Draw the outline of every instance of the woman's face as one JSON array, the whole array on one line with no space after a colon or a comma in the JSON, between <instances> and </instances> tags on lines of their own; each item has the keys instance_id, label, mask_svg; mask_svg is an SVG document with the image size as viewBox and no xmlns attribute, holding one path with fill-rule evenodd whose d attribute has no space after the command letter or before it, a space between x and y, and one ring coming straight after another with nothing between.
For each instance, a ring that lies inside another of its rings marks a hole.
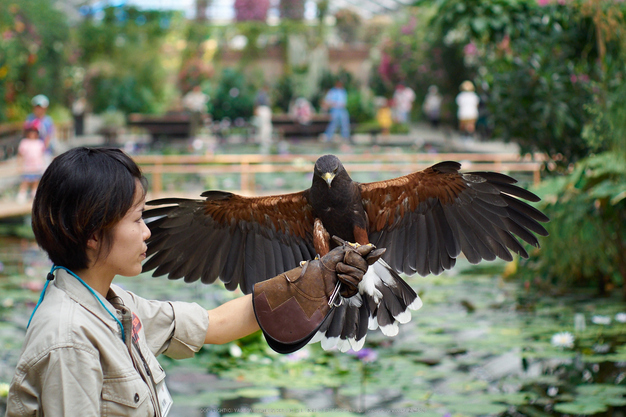
<instances>
[{"instance_id":1,"label":"woman's face","mask_svg":"<svg viewBox=\"0 0 626 417\"><path fill-rule=\"evenodd\" d=\"M107 270L115 275L130 276L135 276L141 273L142 267L142 262L146 257L147 246L145 242L150 236L151 232L144 222L142 216L145 204L145 200L141 184L137 180L135 191L134 204L124 217L115 226L112 231L112 240L111 251L102 262Z\"/></svg>"}]
</instances>

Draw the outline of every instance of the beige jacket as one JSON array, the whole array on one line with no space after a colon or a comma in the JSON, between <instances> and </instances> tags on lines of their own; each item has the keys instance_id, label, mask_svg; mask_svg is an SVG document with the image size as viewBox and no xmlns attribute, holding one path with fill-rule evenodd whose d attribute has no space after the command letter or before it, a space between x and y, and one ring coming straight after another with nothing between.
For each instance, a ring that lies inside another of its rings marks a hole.
<instances>
[{"instance_id":1,"label":"beige jacket","mask_svg":"<svg viewBox=\"0 0 626 417\"><path fill-rule=\"evenodd\" d=\"M125 342L122 341L120 326L106 311L94 296L76 279L63 270L57 270L55 279L48 288L44 299L34 316L27 332L19 362L9 390L7 409L7 417L20 416L162 416L156 393L156 387L166 375L155 357L162 353L173 358L189 358L202 347L208 327L208 312L199 305L189 303L152 301L141 298L113 284L103 304L117 316L125 330Z\"/></svg>"}]
</instances>

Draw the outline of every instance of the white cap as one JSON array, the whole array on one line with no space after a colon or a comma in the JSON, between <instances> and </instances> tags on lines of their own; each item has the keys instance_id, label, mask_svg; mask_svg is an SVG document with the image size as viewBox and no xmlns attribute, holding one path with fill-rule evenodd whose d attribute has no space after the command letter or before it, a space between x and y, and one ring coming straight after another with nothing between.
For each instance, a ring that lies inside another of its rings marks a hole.
<instances>
[{"instance_id":1,"label":"white cap","mask_svg":"<svg viewBox=\"0 0 626 417\"><path fill-rule=\"evenodd\" d=\"M31 102L33 106L40 106L46 109L49 105L49 100L45 95L39 94L41 95L36 95L32 100Z\"/></svg>"}]
</instances>

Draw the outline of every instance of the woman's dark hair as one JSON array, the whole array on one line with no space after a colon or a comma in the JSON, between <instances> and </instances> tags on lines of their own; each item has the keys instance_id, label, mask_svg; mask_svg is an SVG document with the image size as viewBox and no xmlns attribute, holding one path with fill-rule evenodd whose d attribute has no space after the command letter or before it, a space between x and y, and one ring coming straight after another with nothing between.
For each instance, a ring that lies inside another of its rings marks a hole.
<instances>
[{"instance_id":1,"label":"woman's dark hair","mask_svg":"<svg viewBox=\"0 0 626 417\"><path fill-rule=\"evenodd\" d=\"M32 209L32 226L38 245L46 251L52 263L74 270L80 270L88 267L87 246L88 240L94 236L101 240L99 255L107 256L111 248L111 235L113 227L122 219L133 206L138 179L145 195L147 181L134 161L121 150L114 148L88 148L82 147L72 149L56 157L44 173L38 186Z\"/></svg>"}]
</instances>

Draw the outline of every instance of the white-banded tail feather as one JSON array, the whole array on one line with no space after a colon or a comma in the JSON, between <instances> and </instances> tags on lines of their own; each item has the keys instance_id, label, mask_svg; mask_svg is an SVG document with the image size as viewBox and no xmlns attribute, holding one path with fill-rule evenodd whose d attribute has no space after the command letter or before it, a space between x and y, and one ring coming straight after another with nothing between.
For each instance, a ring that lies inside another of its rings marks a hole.
<instances>
[{"instance_id":1,"label":"white-banded tail feather","mask_svg":"<svg viewBox=\"0 0 626 417\"><path fill-rule=\"evenodd\" d=\"M347 299L343 298L341 306L336 306L313 338L310 343L321 341L322 348L326 350L337 349L344 352L350 349L357 351L363 348L367 331L380 328L382 333L387 336L396 336L399 332L399 325L408 323L411 318L411 310L416 310L422 307L422 301L412 288L392 269L381 259L369 267L358 287L360 292L353 297Z\"/></svg>"}]
</instances>

